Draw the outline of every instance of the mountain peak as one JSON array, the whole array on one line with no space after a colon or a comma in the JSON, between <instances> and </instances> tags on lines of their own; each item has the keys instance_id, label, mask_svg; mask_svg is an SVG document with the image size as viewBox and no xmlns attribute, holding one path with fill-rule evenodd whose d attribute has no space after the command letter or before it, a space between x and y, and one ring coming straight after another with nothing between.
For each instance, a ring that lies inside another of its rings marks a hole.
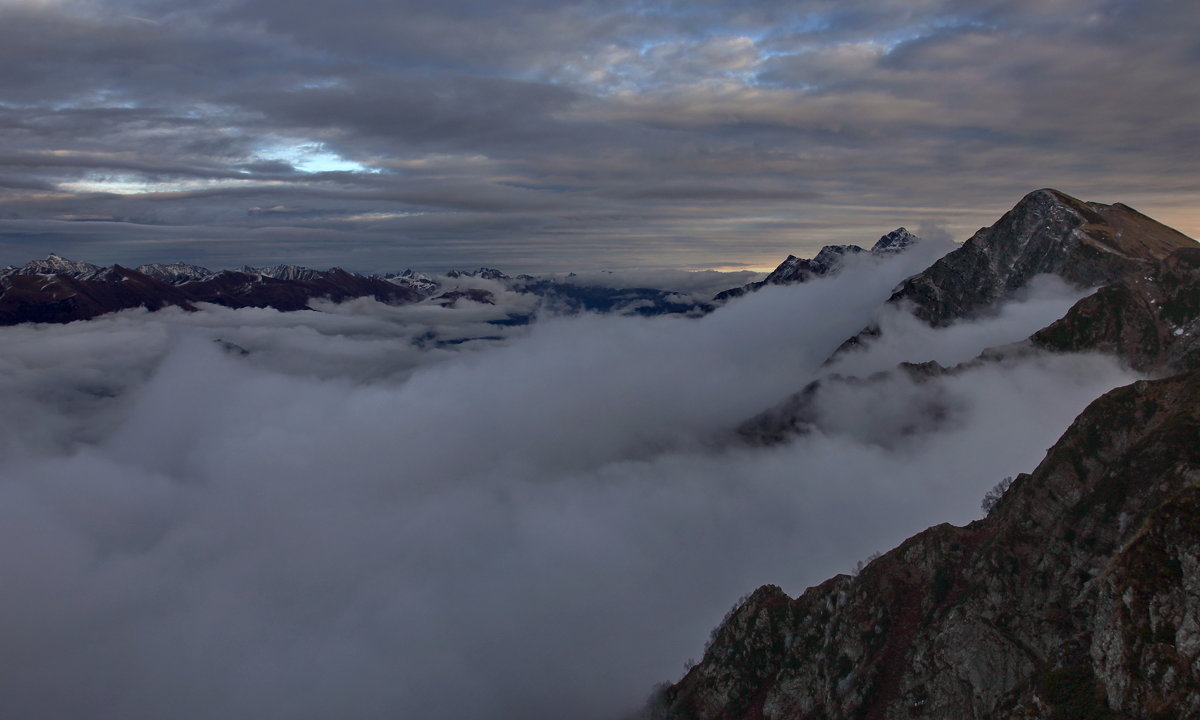
<instances>
[{"instance_id":1,"label":"mountain peak","mask_svg":"<svg viewBox=\"0 0 1200 720\"><path fill-rule=\"evenodd\" d=\"M872 247L869 252L875 255L891 254L900 252L919 241L918 237L903 227L900 227L882 236Z\"/></svg>"},{"instance_id":2,"label":"mountain peak","mask_svg":"<svg viewBox=\"0 0 1200 720\"><path fill-rule=\"evenodd\" d=\"M72 261L52 252L48 254L45 259L32 261L15 271L18 274L30 275L41 274L60 274L82 279L94 275L103 268L89 263Z\"/></svg>"},{"instance_id":3,"label":"mountain peak","mask_svg":"<svg viewBox=\"0 0 1200 720\"><path fill-rule=\"evenodd\" d=\"M857 245L825 245L813 258L803 259L791 254L763 280L720 292L712 299L716 302L722 302L758 290L767 285L784 285L801 283L840 271L847 256L867 253L876 257L890 256L902 252L921 239L902 227L883 236L867 251Z\"/></svg>"},{"instance_id":4,"label":"mountain peak","mask_svg":"<svg viewBox=\"0 0 1200 720\"><path fill-rule=\"evenodd\" d=\"M172 284L176 284L193 280L198 280L210 277L216 273L206 268L180 261L172 263L156 263L144 264L136 268L138 272Z\"/></svg>"},{"instance_id":5,"label":"mountain peak","mask_svg":"<svg viewBox=\"0 0 1200 720\"><path fill-rule=\"evenodd\" d=\"M1197 245L1192 239L1123 205L1084 202L1058 190L1047 188L1029 193L993 225L983 229L925 271L905 281L888 302L910 302L916 315L934 325L943 325L977 313L1025 285L1035 275L1051 273L1079 287L1094 287L1116 281L1127 274L1159 261L1178 248Z\"/></svg>"},{"instance_id":6,"label":"mountain peak","mask_svg":"<svg viewBox=\"0 0 1200 720\"><path fill-rule=\"evenodd\" d=\"M511 279L506 274L499 270L493 268L481 267L477 270L472 271L452 270L446 273L446 276L453 278L472 277L488 280L506 280Z\"/></svg>"}]
</instances>

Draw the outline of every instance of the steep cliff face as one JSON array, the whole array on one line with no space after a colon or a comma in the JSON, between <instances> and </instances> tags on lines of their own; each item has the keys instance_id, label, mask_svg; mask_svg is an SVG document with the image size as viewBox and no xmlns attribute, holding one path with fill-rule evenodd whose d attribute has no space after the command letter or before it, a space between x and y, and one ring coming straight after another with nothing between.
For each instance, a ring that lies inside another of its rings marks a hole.
<instances>
[{"instance_id":1,"label":"steep cliff face","mask_svg":"<svg viewBox=\"0 0 1200 720\"><path fill-rule=\"evenodd\" d=\"M794 599L772 585L759 589L722 624L704 658L678 683L655 695L645 715L656 718L1046 718L1179 718L1200 716L1200 442L1200 371L1151 382L1144 381L1108 393L1084 411L1032 474L1019 476L988 517L962 528L945 525L931 528L871 563L856 577L838 576Z\"/></svg>"}]
</instances>

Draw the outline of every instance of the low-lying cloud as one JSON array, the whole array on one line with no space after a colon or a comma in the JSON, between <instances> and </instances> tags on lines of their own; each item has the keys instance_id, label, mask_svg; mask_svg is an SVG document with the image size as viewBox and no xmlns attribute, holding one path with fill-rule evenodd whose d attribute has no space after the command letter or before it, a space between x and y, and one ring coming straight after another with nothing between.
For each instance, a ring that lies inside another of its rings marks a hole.
<instances>
[{"instance_id":1,"label":"low-lying cloud","mask_svg":"<svg viewBox=\"0 0 1200 720\"><path fill-rule=\"evenodd\" d=\"M990 364L916 386L897 377L823 407L819 431L773 448L749 448L730 441L733 427L819 375L828 353L870 321L897 281L930 262L918 248L895 259L852 263L839 277L755 292L701 319L584 316L546 319L498 340L421 350L412 343L415 318L373 303L340 306L335 312L286 314L255 310L121 314L65 326L4 328L0 348L5 406L0 461L0 634L7 671L0 678L0 713L11 717L346 718L614 718L637 706L655 682L676 677L732 601L761 583L776 582L793 594L935 522L972 520L983 492L1003 476L1030 469L1089 400L1134 376L1103 356L1036 356ZM958 357L1010 339L1013 323L999 320L923 333L922 347ZM911 407L934 395L954 411L954 423L896 433ZM250 355L222 351L214 337L241 345ZM1050 291L1026 302L1070 304ZM886 348L889 360L908 351L899 344Z\"/></svg>"}]
</instances>

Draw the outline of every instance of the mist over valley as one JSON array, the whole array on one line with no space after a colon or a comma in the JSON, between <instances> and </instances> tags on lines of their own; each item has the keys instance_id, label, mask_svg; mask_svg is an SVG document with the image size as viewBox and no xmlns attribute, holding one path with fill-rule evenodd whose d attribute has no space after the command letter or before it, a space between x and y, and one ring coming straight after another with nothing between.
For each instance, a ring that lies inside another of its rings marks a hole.
<instances>
[{"instance_id":1,"label":"mist over valley","mask_svg":"<svg viewBox=\"0 0 1200 720\"><path fill-rule=\"evenodd\" d=\"M364 297L287 313L268 307L131 309L66 324L20 324L0 329L3 373L3 574L14 583L2 602L5 645L21 662L1 681L5 710L28 717L76 716L99 709L120 717L329 717L617 717L637 709L655 681L674 677L703 651L703 636L748 589L769 580L794 594L935 523L976 519L983 494L1001 479L1031 469L1091 399L1141 376L1104 354L1021 352L925 378L889 371L900 363L964 364L989 348L1017 343L1064 315L1092 290L1043 274L983 314L932 328L889 299L894 289L957 246L919 240L900 253L851 255L832 273L759 289L706 310L653 316L570 310L477 274L445 279L489 293L445 302L446 286L421 301L395 305ZM747 443L738 426L821 377L827 385L806 415L806 430L771 445ZM842 343L868 325L883 328L874 342L834 355ZM532 319L519 324L488 324L523 312Z\"/></svg>"}]
</instances>

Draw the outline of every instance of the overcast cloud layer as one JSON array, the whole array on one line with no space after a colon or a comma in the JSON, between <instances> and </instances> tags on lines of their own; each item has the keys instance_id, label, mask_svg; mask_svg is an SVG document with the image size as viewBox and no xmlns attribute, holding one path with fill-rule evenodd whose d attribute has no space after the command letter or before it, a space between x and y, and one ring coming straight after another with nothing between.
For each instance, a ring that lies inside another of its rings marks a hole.
<instances>
[{"instance_id":1,"label":"overcast cloud layer","mask_svg":"<svg viewBox=\"0 0 1200 720\"><path fill-rule=\"evenodd\" d=\"M1190 234L1198 235L1200 76L1200 6L1189 0L952 0L653 2L290 0L0 0L0 264L24 262L52 251L97 263L187 260L217 267L281 262L371 270L491 265L518 272L607 267L773 266L790 251L804 256L827 242L867 242L901 224L926 235L947 232L960 241L1037 187L1053 186L1089 200L1124 201Z\"/></svg>"},{"instance_id":2,"label":"overcast cloud layer","mask_svg":"<svg viewBox=\"0 0 1200 720\"><path fill-rule=\"evenodd\" d=\"M1103 356L1037 356L985 366L918 385L902 374L822 395L817 432L780 447L748 448L731 441L732 428L817 377L827 354L868 322L901 323L876 311L897 281L929 263L937 250L926 243L887 261L853 257L842 275L797 286L766 288L702 318L552 317L503 339L420 350L411 343L427 329L470 336L493 309L394 308L363 301L309 314L211 308L202 313L128 311L77 324L0 328L0 575L6 583L0 598L0 716L21 718L232 719L267 718L617 718L639 705L655 682L676 678L732 602L761 583L776 582L793 594L936 522L973 520L984 492L1003 477L1030 469L1091 398L1134 377ZM845 360L867 373L901 359L951 361L1026 335L1062 314L1079 293L1048 281L992 319L923 333L920 344L883 343ZM250 354L224 351L216 338L243 346Z\"/></svg>"}]
</instances>

